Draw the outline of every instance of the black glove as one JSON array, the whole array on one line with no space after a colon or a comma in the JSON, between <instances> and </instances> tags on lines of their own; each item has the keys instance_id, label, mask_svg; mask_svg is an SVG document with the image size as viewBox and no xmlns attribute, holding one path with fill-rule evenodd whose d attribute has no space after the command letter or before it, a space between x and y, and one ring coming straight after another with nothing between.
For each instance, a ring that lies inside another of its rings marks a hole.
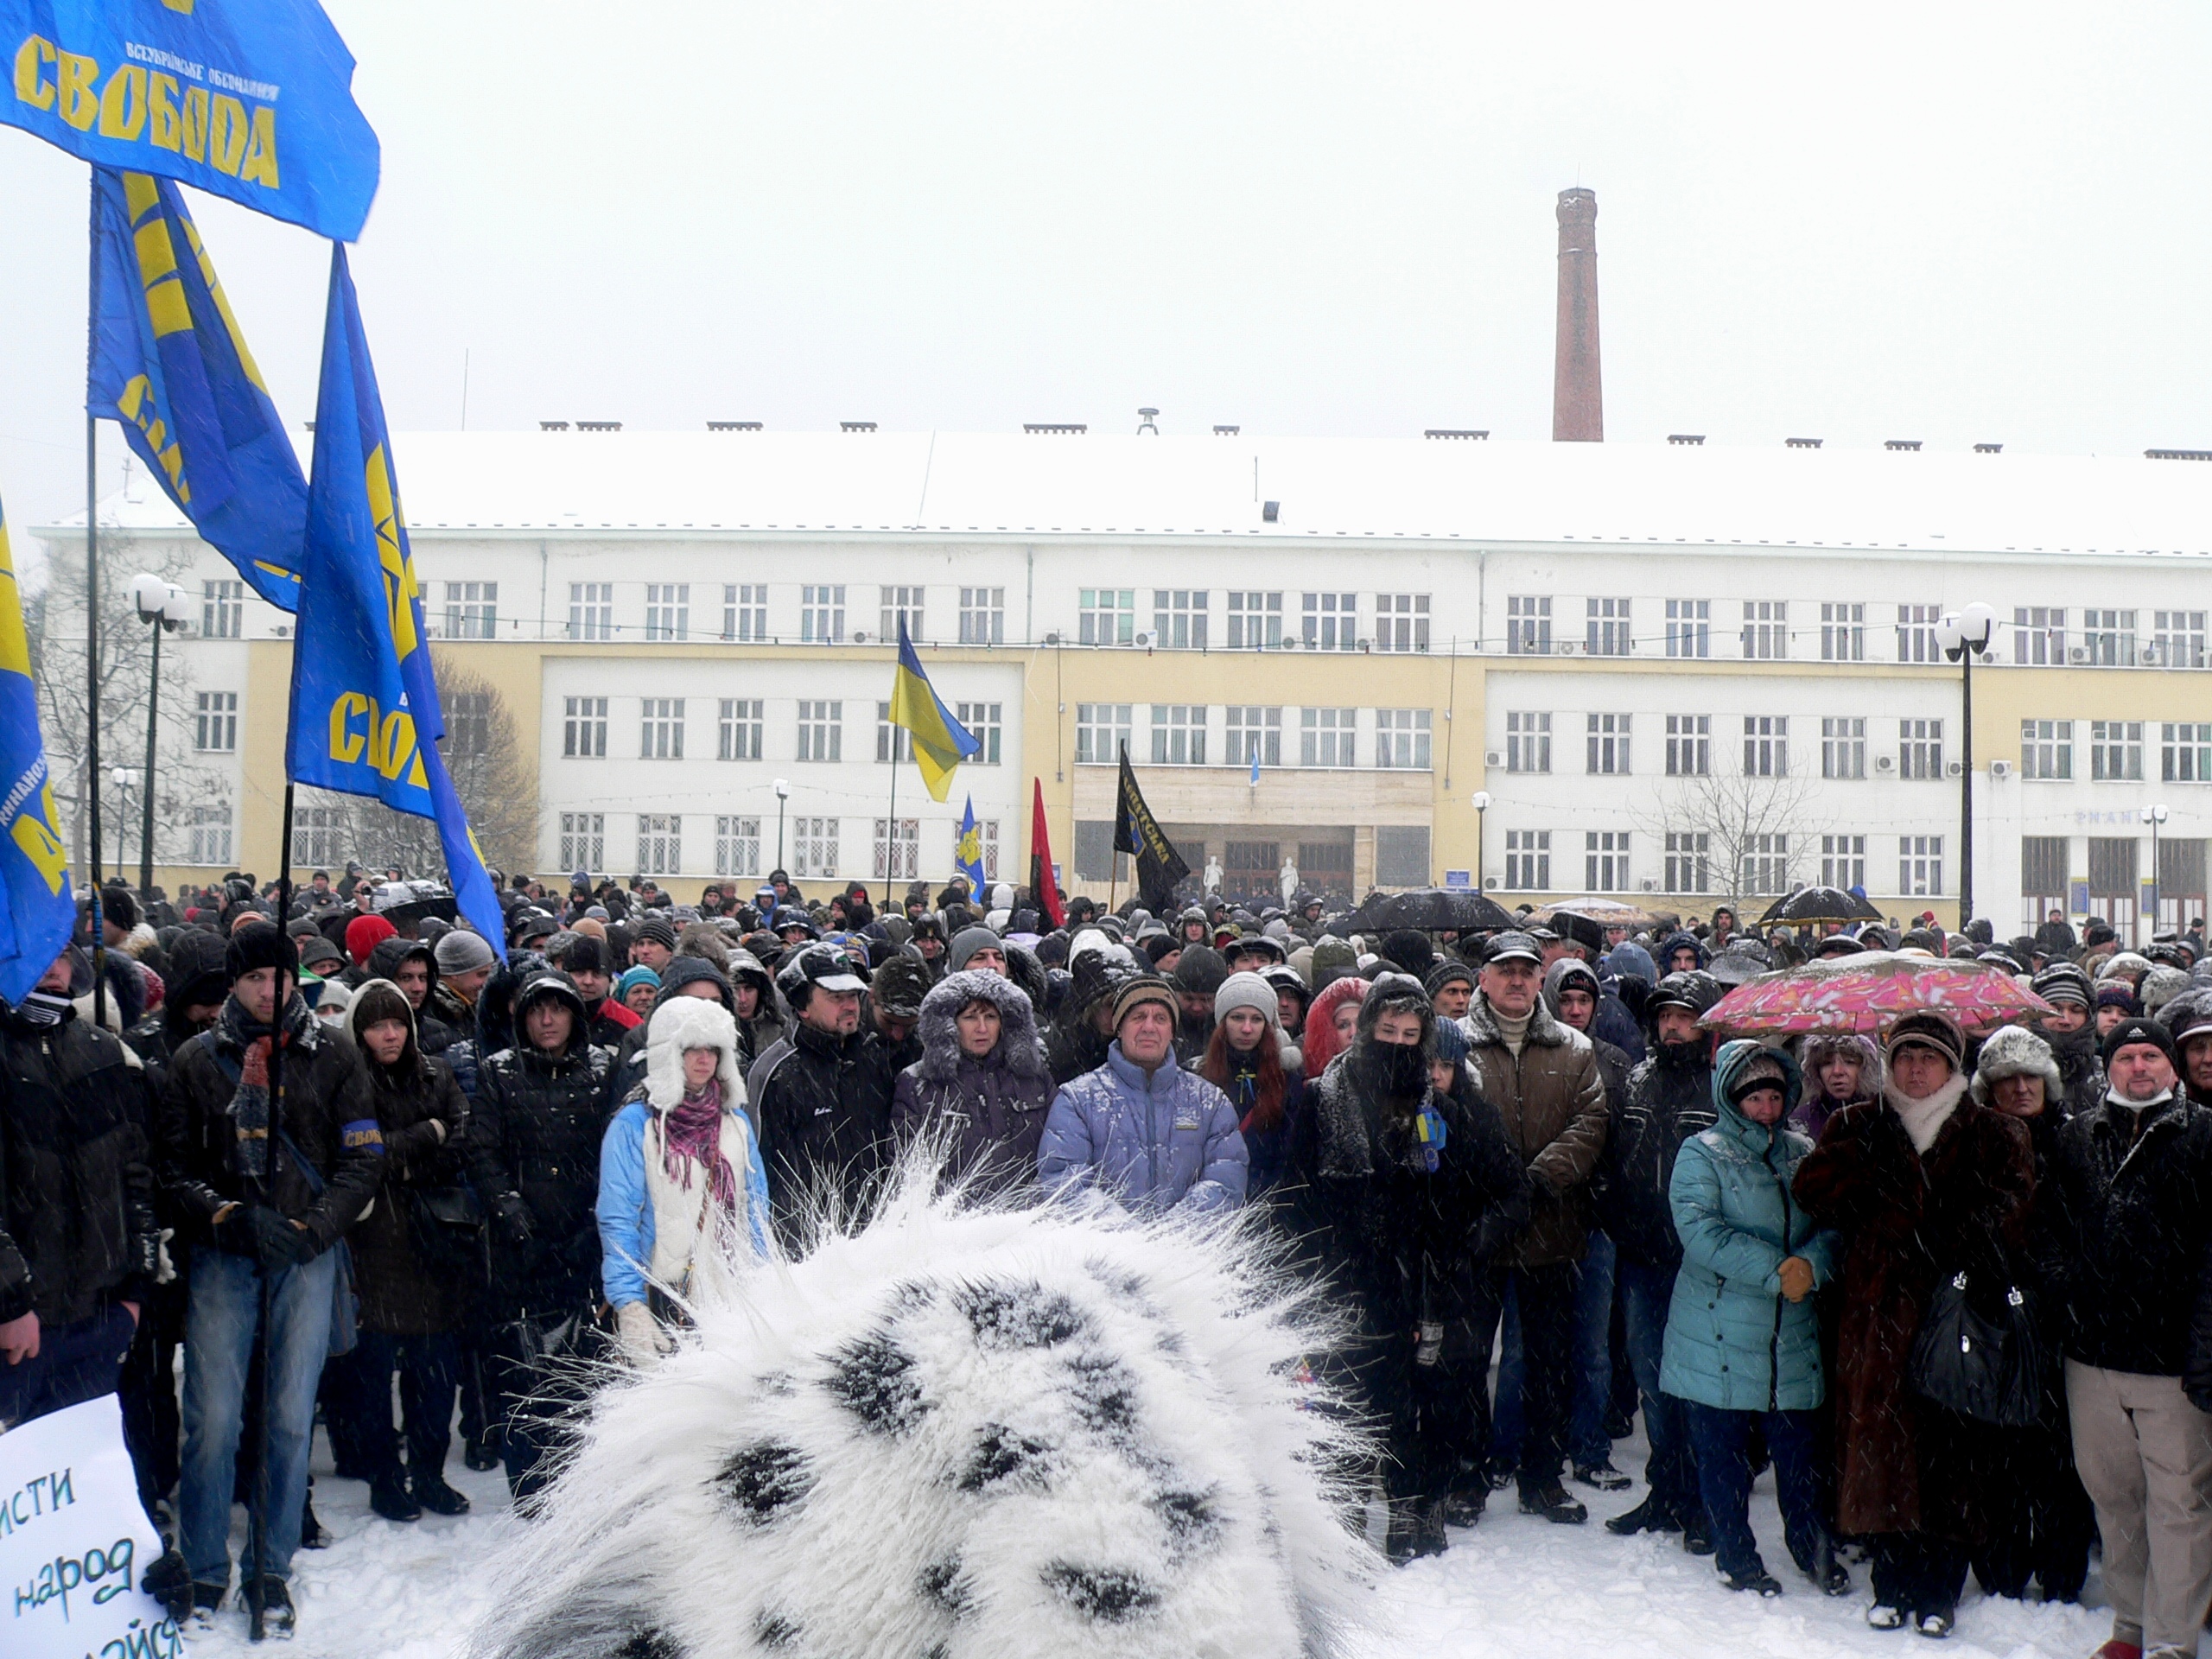
<instances>
[{"instance_id":1,"label":"black glove","mask_svg":"<svg viewBox=\"0 0 2212 1659\"><path fill-rule=\"evenodd\" d=\"M193 1576L181 1553L172 1547L149 1567L142 1580L141 1588L158 1601L172 1619L181 1624L191 1614L193 1599Z\"/></svg>"},{"instance_id":2,"label":"black glove","mask_svg":"<svg viewBox=\"0 0 2212 1659\"><path fill-rule=\"evenodd\" d=\"M264 1272L272 1274L308 1262L319 1252L314 1236L270 1206L256 1206L251 1211L256 1256Z\"/></svg>"},{"instance_id":3,"label":"black glove","mask_svg":"<svg viewBox=\"0 0 2212 1659\"><path fill-rule=\"evenodd\" d=\"M502 1243L518 1249L530 1242L533 1234L531 1212L526 1203L517 1193L510 1192L500 1197L493 1205L493 1225L496 1235Z\"/></svg>"},{"instance_id":4,"label":"black glove","mask_svg":"<svg viewBox=\"0 0 2212 1659\"><path fill-rule=\"evenodd\" d=\"M211 1224L217 1247L229 1253L251 1257L257 1256L257 1238L252 1220L254 1207L245 1204L234 1204L226 1216Z\"/></svg>"}]
</instances>

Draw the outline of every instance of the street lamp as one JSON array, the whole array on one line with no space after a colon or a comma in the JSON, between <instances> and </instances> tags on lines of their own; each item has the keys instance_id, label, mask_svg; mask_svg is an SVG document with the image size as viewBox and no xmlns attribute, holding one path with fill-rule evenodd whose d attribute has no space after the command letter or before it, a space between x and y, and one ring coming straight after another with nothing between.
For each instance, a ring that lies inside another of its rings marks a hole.
<instances>
[{"instance_id":1,"label":"street lamp","mask_svg":"<svg viewBox=\"0 0 2212 1659\"><path fill-rule=\"evenodd\" d=\"M117 821L119 825L129 821L129 807L128 794L137 777L136 771L129 766L117 766L110 769L110 778L118 792L118 813ZM120 870L120 853L124 836L119 832L117 840L118 874Z\"/></svg>"},{"instance_id":2,"label":"street lamp","mask_svg":"<svg viewBox=\"0 0 2212 1659\"><path fill-rule=\"evenodd\" d=\"M774 868L779 869L785 868L785 804L791 791L789 780L779 778L774 780L772 786L779 803L778 830L778 851Z\"/></svg>"},{"instance_id":3,"label":"street lamp","mask_svg":"<svg viewBox=\"0 0 2212 1659\"><path fill-rule=\"evenodd\" d=\"M1960 864L1959 928L1963 932L1974 912L1973 750L1971 672L1974 654L1986 652L1993 631L1995 613L1992 607L1977 601L1955 613L1947 613L1936 626L1934 636L1949 660L1961 664L1962 709L1961 742L1961 823Z\"/></svg>"},{"instance_id":4,"label":"street lamp","mask_svg":"<svg viewBox=\"0 0 2212 1659\"><path fill-rule=\"evenodd\" d=\"M2169 817L2169 808L2162 803L2144 806L2140 814L2141 819L2151 826L2152 846L2151 893L2150 935L2152 939L2157 936L2161 905L2159 851L2160 828Z\"/></svg>"},{"instance_id":5,"label":"street lamp","mask_svg":"<svg viewBox=\"0 0 2212 1659\"><path fill-rule=\"evenodd\" d=\"M151 785L156 762L160 651L162 634L182 627L189 617L189 602L182 588L151 573L142 573L133 578L129 587L138 617L152 626L152 654L149 690L149 709L141 831L140 893L149 896L153 883L153 833L154 798Z\"/></svg>"},{"instance_id":6,"label":"street lamp","mask_svg":"<svg viewBox=\"0 0 2212 1659\"><path fill-rule=\"evenodd\" d=\"M1484 816L1492 798L1486 791L1477 791L1471 796L1471 804L1478 815L1478 844L1475 873L1475 887L1478 892L1484 891Z\"/></svg>"}]
</instances>

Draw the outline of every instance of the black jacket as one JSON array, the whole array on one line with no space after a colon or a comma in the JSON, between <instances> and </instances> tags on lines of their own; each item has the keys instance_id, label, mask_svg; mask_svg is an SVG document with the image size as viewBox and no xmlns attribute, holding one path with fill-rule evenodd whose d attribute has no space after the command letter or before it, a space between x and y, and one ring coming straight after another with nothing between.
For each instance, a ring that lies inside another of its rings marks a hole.
<instances>
[{"instance_id":1,"label":"black jacket","mask_svg":"<svg viewBox=\"0 0 2212 1659\"><path fill-rule=\"evenodd\" d=\"M1709 1059L1687 1066L1662 1065L1662 1053L1656 1052L1632 1069L1625 1088L1610 1099L1610 1130L1594 1189L1599 1222L1624 1259L1653 1268L1679 1267L1684 1255L1672 1212L1670 1190L1676 1156L1684 1140L1714 1127L1718 1116L1712 1103L1712 1068Z\"/></svg>"},{"instance_id":2,"label":"black jacket","mask_svg":"<svg viewBox=\"0 0 2212 1659\"><path fill-rule=\"evenodd\" d=\"M2125 1109L2101 1103L2063 1125L2049 1171L2050 1187L2038 1205L2035 1247L2042 1283L2063 1302L2067 1354L2092 1366L2155 1376L2178 1376L2193 1395L2212 1390L2212 1108L2178 1100L2147 1109L2131 1144Z\"/></svg>"},{"instance_id":3,"label":"black jacket","mask_svg":"<svg viewBox=\"0 0 2212 1659\"><path fill-rule=\"evenodd\" d=\"M148 1103L143 1074L113 1035L93 1028L71 1009L58 1026L41 1028L10 1012L0 1017L0 1065L4 1065L7 1092L0 1115L0 1323L35 1312L45 1325L73 1324L95 1316L105 1301L143 1300L155 1269L157 1238L147 1129Z\"/></svg>"},{"instance_id":4,"label":"black jacket","mask_svg":"<svg viewBox=\"0 0 2212 1659\"><path fill-rule=\"evenodd\" d=\"M2076 1031L2063 1034L2041 1033L2050 1046L2061 1073L2063 1113L2070 1120L2100 1109L2107 1086L2094 1020Z\"/></svg>"},{"instance_id":5,"label":"black jacket","mask_svg":"<svg viewBox=\"0 0 2212 1659\"><path fill-rule=\"evenodd\" d=\"M836 1192L850 1214L888 1158L891 1143L891 1110L895 1077L889 1052L878 1035L863 1031L840 1039L801 1021L792 1027L791 1046L757 1072L753 1105L773 1212L786 1235L817 1184Z\"/></svg>"}]
</instances>

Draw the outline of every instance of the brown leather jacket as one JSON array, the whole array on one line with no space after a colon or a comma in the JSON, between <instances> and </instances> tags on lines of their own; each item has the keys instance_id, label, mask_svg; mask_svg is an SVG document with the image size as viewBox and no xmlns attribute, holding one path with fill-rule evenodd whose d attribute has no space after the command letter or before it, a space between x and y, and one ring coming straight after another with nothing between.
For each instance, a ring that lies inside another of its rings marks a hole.
<instances>
[{"instance_id":1,"label":"brown leather jacket","mask_svg":"<svg viewBox=\"0 0 2212 1659\"><path fill-rule=\"evenodd\" d=\"M1532 1223L1510 1255L1511 1266L1536 1267L1581 1261L1585 1253L1589 1217L1589 1185L1609 1129L1607 1098L1593 1046L1586 1037L1558 1021L1537 999L1518 1059L1508 1046L1478 990L1461 1023L1484 1096L1497 1109L1532 1179Z\"/></svg>"}]
</instances>

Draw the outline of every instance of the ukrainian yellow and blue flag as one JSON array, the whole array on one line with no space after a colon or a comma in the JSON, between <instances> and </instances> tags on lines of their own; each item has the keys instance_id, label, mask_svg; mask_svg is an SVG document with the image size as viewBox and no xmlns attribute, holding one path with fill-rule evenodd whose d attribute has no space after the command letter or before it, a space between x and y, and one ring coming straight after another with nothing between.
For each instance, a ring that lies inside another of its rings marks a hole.
<instances>
[{"instance_id":1,"label":"ukrainian yellow and blue flag","mask_svg":"<svg viewBox=\"0 0 2212 1659\"><path fill-rule=\"evenodd\" d=\"M0 785L6 791L0 798L0 995L12 1005L26 995L70 941L75 907L67 879L67 861L39 721L37 699L18 586L9 550L3 514L0 514Z\"/></svg>"},{"instance_id":2,"label":"ukrainian yellow and blue flag","mask_svg":"<svg viewBox=\"0 0 2212 1659\"><path fill-rule=\"evenodd\" d=\"M911 733L914 757L932 799L941 803L947 799L952 774L960 762L978 752L982 743L963 726L934 692L914 650L902 615L899 622L898 658L891 709L891 723Z\"/></svg>"}]
</instances>

